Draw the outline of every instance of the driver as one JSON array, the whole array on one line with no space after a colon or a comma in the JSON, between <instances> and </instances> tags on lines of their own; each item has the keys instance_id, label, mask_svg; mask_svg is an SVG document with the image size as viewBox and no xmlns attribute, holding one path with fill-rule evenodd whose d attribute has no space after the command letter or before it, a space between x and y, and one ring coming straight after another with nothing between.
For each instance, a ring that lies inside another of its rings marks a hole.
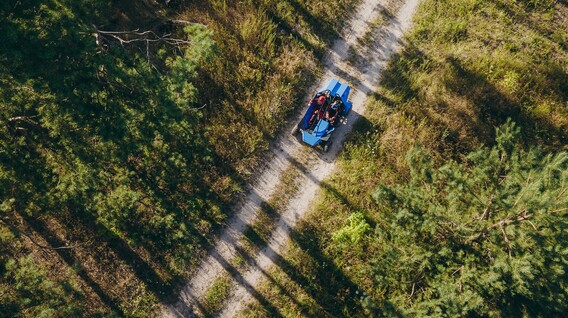
<instances>
[{"instance_id":1,"label":"driver","mask_svg":"<svg viewBox=\"0 0 568 318\"><path fill-rule=\"evenodd\" d=\"M313 114L308 122L308 126L309 126L313 123L316 118L319 119L323 118L324 114L323 111L323 107L326 101L327 101L326 96L322 95L312 100L312 103L315 103L316 108L313 113Z\"/></svg>"}]
</instances>

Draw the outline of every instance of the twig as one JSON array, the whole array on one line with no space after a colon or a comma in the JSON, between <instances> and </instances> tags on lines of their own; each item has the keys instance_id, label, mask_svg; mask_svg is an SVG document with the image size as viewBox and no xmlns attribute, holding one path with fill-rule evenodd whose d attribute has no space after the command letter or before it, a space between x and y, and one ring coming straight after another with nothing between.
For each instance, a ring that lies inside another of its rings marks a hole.
<instances>
[{"instance_id":1,"label":"twig","mask_svg":"<svg viewBox=\"0 0 568 318\"><path fill-rule=\"evenodd\" d=\"M548 212L551 213L555 213L563 211L568 210L568 208L564 208L556 210L555 210Z\"/></svg>"},{"instance_id":2,"label":"twig","mask_svg":"<svg viewBox=\"0 0 568 318\"><path fill-rule=\"evenodd\" d=\"M8 119L9 122L22 121L29 123L30 124L37 125L39 124L35 121L30 118L32 117L26 116L15 116L17 117L12 117ZM35 116L33 117L38 117L36 116Z\"/></svg>"},{"instance_id":3,"label":"twig","mask_svg":"<svg viewBox=\"0 0 568 318\"><path fill-rule=\"evenodd\" d=\"M502 223L500 222L499 221L499 226L502 232L504 239L505 243L507 244L508 252L509 252L509 256L511 256L511 246L509 240L505 231Z\"/></svg>"},{"instance_id":4,"label":"twig","mask_svg":"<svg viewBox=\"0 0 568 318\"><path fill-rule=\"evenodd\" d=\"M492 193L489 201L480 218L480 222L481 221L488 215L488 212L493 203L494 197L494 193Z\"/></svg>"},{"instance_id":5,"label":"twig","mask_svg":"<svg viewBox=\"0 0 568 318\"><path fill-rule=\"evenodd\" d=\"M488 228L490 230L496 228L496 227L506 225L516 221L518 222L523 221L529 219L531 215L530 215L526 213L528 211L524 210L520 213L519 213L516 219L506 219L502 220L497 223L494 224Z\"/></svg>"},{"instance_id":6,"label":"twig","mask_svg":"<svg viewBox=\"0 0 568 318\"><path fill-rule=\"evenodd\" d=\"M531 224L531 225L535 231L537 230L536 226L529 220L526 221L530 224Z\"/></svg>"},{"instance_id":7,"label":"twig","mask_svg":"<svg viewBox=\"0 0 568 318\"><path fill-rule=\"evenodd\" d=\"M522 190L519 196L512 207L513 208L517 205L520 200L524 195L524 191L523 193ZM530 179L530 173L529 171L525 185L525 188L528 184Z\"/></svg>"},{"instance_id":8,"label":"twig","mask_svg":"<svg viewBox=\"0 0 568 318\"><path fill-rule=\"evenodd\" d=\"M157 68L152 64L151 44L158 43L163 43L173 47L183 54L183 50L182 49L183 45L188 45L193 43L189 40L173 37L171 33L167 33L159 36L156 32L150 30L142 31L138 29L126 31L114 31L100 30L94 25L92 26L95 30L94 35L96 44L106 50L108 46L108 43L114 42L118 42L122 48L126 45L140 43L144 45L144 47L136 46L146 57L147 62L157 70Z\"/></svg>"}]
</instances>

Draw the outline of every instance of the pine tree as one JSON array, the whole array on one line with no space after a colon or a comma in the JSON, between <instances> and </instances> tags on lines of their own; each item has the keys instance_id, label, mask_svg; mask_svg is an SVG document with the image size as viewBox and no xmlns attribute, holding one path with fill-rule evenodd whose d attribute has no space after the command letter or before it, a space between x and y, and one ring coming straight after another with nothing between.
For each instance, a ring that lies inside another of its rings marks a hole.
<instances>
[{"instance_id":1,"label":"pine tree","mask_svg":"<svg viewBox=\"0 0 568 318\"><path fill-rule=\"evenodd\" d=\"M417 147L407 154L411 174L407 184L403 186L381 186L372 195L384 213L384 227L378 227L370 239L375 253L371 257L369 273L373 279L375 294L367 298L367 306L374 300L384 311L419 316L554 316L567 312L567 297L566 274L567 258L566 215L568 207L568 153L544 154L538 149L523 150L518 143L519 129L511 122L497 129L496 146L482 148L470 154L460 163L451 161L439 168L435 168L424 149Z\"/></svg>"},{"instance_id":2,"label":"pine tree","mask_svg":"<svg viewBox=\"0 0 568 318\"><path fill-rule=\"evenodd\" d=\"M201 220L212 219L214 203L208 200L211 195L204 178L211 167L211 148L206 137L197 101L200 94L193 84L198 66L215 54L215 44L207 27L197 24L174 32L182 45L174 49L161 42L150 48L153 61L136 46L129 47L109 42L103 46L96 38L97 26L108 25L107 14L110 4L99 1L51 1L26 0L15 3L0 3L0 28L4 36L0 48L0 178L0 203L4 208L1 217L14 225L18 215L42 222L51 218L65 219L67 224L82 224L87 228L95 227L100 239L112 237L160 251L160 260L172 273L182 269L203 236L195 226ZM25 267L31 274L33 261L6 256L3 282L15 280ZM23 282L30 291L48 288L34 281ZM17 235L17 228L6 229Z\"/></svg>"}]
</instances>

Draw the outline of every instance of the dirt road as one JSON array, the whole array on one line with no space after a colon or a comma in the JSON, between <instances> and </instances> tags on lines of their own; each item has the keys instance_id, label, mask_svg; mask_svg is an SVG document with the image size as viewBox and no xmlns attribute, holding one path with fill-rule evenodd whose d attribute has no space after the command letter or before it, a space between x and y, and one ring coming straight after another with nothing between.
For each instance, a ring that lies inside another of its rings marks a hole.
<instances>
[{"instance_id":1,"label":"dirt road","mask_svg":"<svg viewBox=\"0 0 568 318\"><path fill-rule=\"evenodd\" d=\"M420 0L364 0L346 27L344 37L335 42L324 63L325 67L324 75L311 92L323 86L332 78L349 83L353 89L350 99L353 103L353 109L346 121L334 134L334 142L329 152L324 154L319 154L313 151L308 152L310 157L300 178L301 190L287 205L281 214L267 246L257 254L246 272L236 272L231 263L236 256L244 230L255 218L263 202L267 201L279 183L283 172L291 164L306 162L306 146L300 144L296 138L287 133L282 136L273 148L273 156L267 168L252 187L246 199L221 236L215 247L202 262L196 273L181 292L177 304L166 307L163 313L163 317L192 317L201 311L200 303L216 278L227 273L231 273L233 287L219 314L220 317L232 317L254 296L254 287L262 280L267 269L273 264L276 257L289 239L290 230L309 208L310 201L315 197L322 181L326 179L334 170L334 161L341 148L346 135L352 128L353 123L363 114L368 94L373 91L388 60L399 47L403 33L410 27L413 13ZM295 121L289 124L291 132L297 121Z\"/></svg>"}]
</instances>

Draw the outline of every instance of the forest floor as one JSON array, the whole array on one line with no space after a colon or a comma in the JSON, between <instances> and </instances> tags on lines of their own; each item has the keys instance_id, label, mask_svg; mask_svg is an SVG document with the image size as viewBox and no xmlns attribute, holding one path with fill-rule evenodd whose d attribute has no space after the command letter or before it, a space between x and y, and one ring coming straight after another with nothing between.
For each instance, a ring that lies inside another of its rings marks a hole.
<instances>
[{"instance_id":1,"label":"forest floor","mask_svg":"<svg viewBox=\"0 0 568 318\"><path fill-rule=\"evenodd\" d=\"M229 222L226 228L220 235L214 248L210 250L185 287L181 290L178 303L164 307L163 317L174 317L209 316L232 317L242 309L250 299L261 297L254 288L265 276L265 271L279 259L281 251L290 237L290 231L309 208L311 202L318 194L320 187L326 184L322 182L334 173L334 163L346 137L359 117L363 115L368 95L373 92L390 57L399 49L402 36L411 24L413 14L418 4L419 0L363 0L345 27L343 37L337 40L324 60L324 72L320 80L314 85L306 99L310 99L313 92L322 87L333 77L352 86L350 98L353 103L353 110L333 135L333 144L326 154L317 149L311 149L301 144L297 137L290 134L303 114L303 106L297 117L289 124L290 128L278 139L266 159L266 165ZM276 216L262 225L258 224L259 214L268 206L274 208ZM262 229L256 231L256 240L246 236L256 227L264 225L265 236ZM296 171L292 180L283 181L283 175L291 171ZM256 250L250 246L251 239L257 246Z\"/></svg>"}]
</instances>

